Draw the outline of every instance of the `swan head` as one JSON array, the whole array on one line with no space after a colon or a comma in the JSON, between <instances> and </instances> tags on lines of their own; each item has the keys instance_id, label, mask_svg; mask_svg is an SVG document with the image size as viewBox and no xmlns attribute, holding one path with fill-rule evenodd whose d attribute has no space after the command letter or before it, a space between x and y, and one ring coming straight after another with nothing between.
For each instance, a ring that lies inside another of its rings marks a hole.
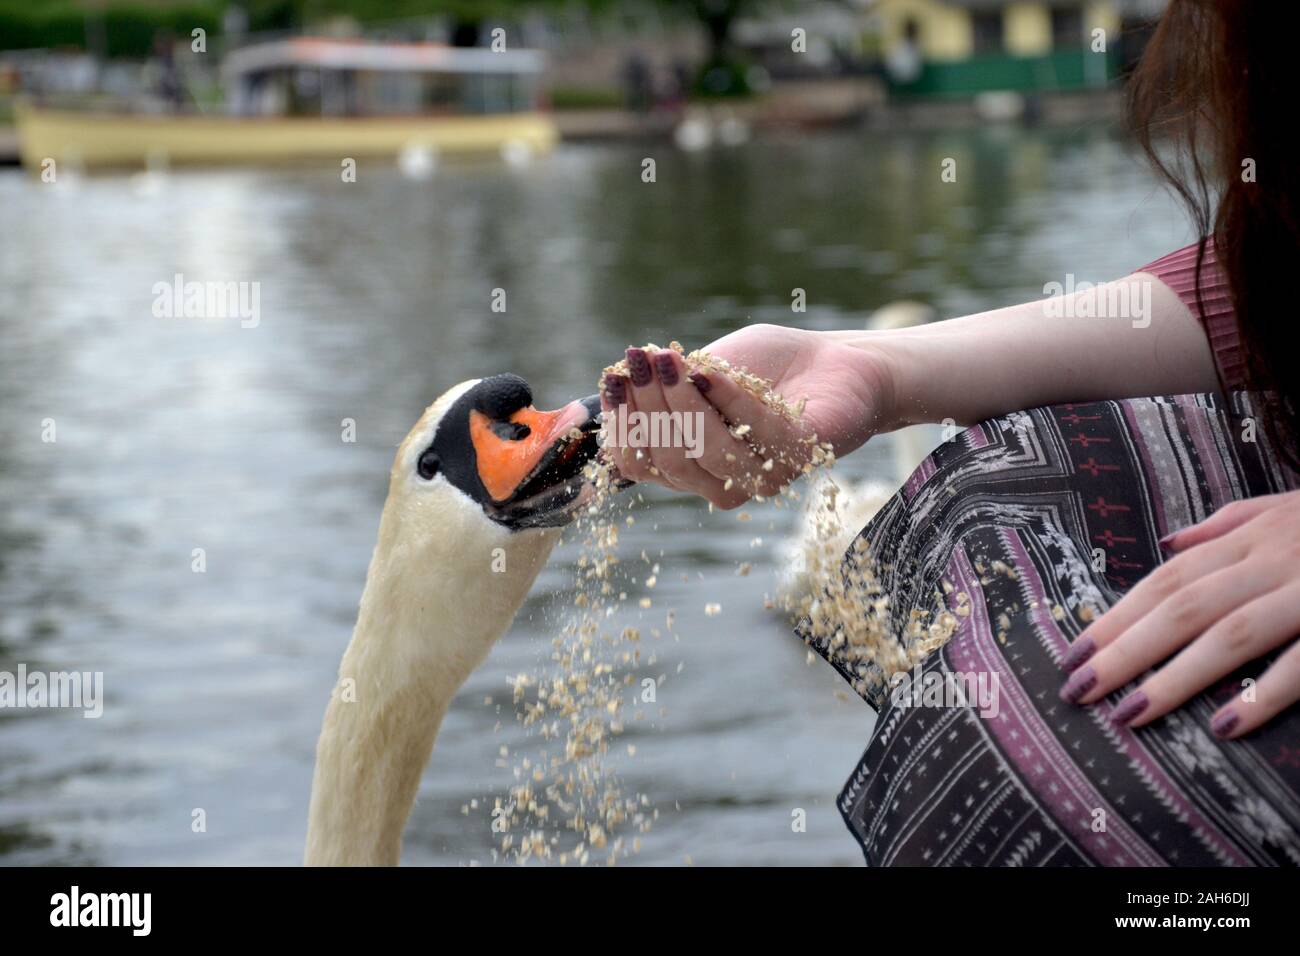
<instances>
[{"instance_id":1,"label":"swan head","mask_svg":"<svg viewBox=\"0 0 1300 956\"><path fill-rule=\"evenodd\" d=\"M433 511L458 513L460 532L491 532L495 536L566 525L595 492L585 473L599 446L600 404L597 396L573 402L556 411L537 411L528 382L516 375L502 374L460 383L437 399L425 412L399 447L390 481L390 504L396 499L402 510L416 515Z\"/></svg>"}]
</instances>

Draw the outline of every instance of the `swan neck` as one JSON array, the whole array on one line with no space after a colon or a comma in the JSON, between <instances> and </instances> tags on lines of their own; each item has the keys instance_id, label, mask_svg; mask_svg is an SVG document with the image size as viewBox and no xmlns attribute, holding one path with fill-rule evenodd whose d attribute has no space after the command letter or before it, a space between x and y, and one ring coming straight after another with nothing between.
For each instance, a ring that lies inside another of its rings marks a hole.
<instances>
[{"instance_id":1,"label":"swan neck","mask_svg":"<svg viewBox=\"0 0 1300 956\"><path fill-rule=\"evenodd\" d=\"M305 862L309 865L395 865L399 860L402 834L442 721L455 694L511 622L554 543L554 536L535 535L510 546L509 574L466 573L488 565L489 552L480 557L462 543L458 555L426 556L415 562L376 549L352 640L344 655L319 738L309 817ZM422 577L412 566L433 569Z\"/></svg>"},{"instance_id":2,"label":"swan neck","mask_svg":"<svg viewBox=\"0 0 1300 956\"><path fill-rule=\"evenodd\" d=\"M328 706L319 742L310 813L306 865L391 866L399 862L402 834L418 791L421 773L429 759L439 727L450 703L451 693L434 695L413 686L395 690L374 708L361 707L359 700L347 700L346 691L338 688Z\"/></svg>"}]
</instances>

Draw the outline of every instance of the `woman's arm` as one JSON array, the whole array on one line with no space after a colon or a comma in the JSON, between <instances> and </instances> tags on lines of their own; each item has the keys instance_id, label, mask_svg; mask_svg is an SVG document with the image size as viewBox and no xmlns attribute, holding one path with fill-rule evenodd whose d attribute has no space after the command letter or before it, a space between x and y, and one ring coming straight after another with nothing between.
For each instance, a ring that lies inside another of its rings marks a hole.
<instances>
[{"instance_id":1,"label":"woman's arm","mask_svg":"<svg viewBox=\"0 0 1300 956\"><path fill-rule=\"evenodd\" d=\"M609 375L603 393L605 411L677 412L702 416L702 455L695 458L674 447L610 448L614 463L626 477L701 495L722 508L738 507L755 494L769 495L796 476L811 449L799 440L813 432L843 457L874 434L921 422L971 423L1014 410L1063 402L1217 390L1218 383L1211 346L1198 320L1174 291L1150 274L1141 273L1064 296L913 328L883 331L814 332L769 325L748 326L705 346L708 352L765 379L790 403L804 405L802 427L794 427L723 375L688 368L676 352L628 349L629 377ZM743 454L726 423L749 425L747 442L757 453Z\"/></svg>"},{"instance_id":2,"label":"woman's arm","mask_svg":"<svg viewBox=\"0 0 1300 956\"><path fill-rule=\"evenodd\" d=\"M1071 401L1216 391L1219 387L1212 351L1202 325L1173 290L1151 275L1139 273L1089 290L913 328L884 331L826 333L841 342L879 354L887 366L893 389L892 427L949 419L965 425L1014 410ZM1092 317L1100 310L1108 317Z\"/></svg>"},{"instance_id":3,"label":"woman's arm","mask_svg":"<svg viewBox=\"0 0 1300 956\"><path fill-rule=\"evenodd\" d=\"M749 394L723 373L688 368L677 352L628 349L629 378L607 376L602 398L606 410L672 412L703 415L703 439L694 458L673 447L611 448L622 474L699 494L722 508L736 507L755 494L769 495L797 475L809 430L843 456L876 432L921 422L974 422L1018 409L1074 401L1218 390L1215 360L1205 331L1178 294L1154 276L1140 273L1093 290L905 330L818 333L772 326L748 326L708 346L707 351L769 380L786 400L806 405L801 423L792 423ZM1114 721L1138 726L1170 711L1249 660L1286 645L1275 665L1212 718L1212 730L1223 738L1246 734L1300 700L1300 582L1296 570L1300 529L1299 491L1237 503L1164 541L1176 555L1082 633L1062 664L1070 674L1060 693L1067 702L1089 704L1175 655L1113 710ZM1085 306L1105 302L1104 319ZM728 422L750 426L741 435L728 429ZM1111 309L1126 296L1130 309Z\"/></svg>"}]
</instances>

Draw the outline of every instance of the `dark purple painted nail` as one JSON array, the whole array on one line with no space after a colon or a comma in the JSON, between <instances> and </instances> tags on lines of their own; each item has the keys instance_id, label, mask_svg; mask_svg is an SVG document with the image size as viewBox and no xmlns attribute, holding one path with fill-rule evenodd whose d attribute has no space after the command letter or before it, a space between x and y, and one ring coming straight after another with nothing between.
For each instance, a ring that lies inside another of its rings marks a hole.
<instances>
[{"instance_id":1,"label":"dark purple painted nail","mask_svg":"<svg viewBox=\"0 0 1300 956\"><path fill-rule=\"evenodd\" d=\"M1115 724L1126 725L1143 713L1149 705L1149 700L1143 691L1139 690L1122 699L1112 712L1111 719Z\"/></svg>"},{"instance_id":2,"label":"dark purple painted nail","mask_svg":"<svg viewBox=\"0 0 1300 956\"><path fill-rule=\"evenodd\" d=\"M1074 671L1093 656L1096 651L1095 641L1090 637L1084 636L1070 646L1060 662L1062 669L1068 673Z\"/></svg>"},{"instance_id":3,"label":"dark purple painted nail","mask_svg":"<svg viewBox=\"0 0 1300 956\"><path fill-rule=\"evenodd\" d=\"M611 404L615 406L624 404L626 400L626 379L620 375L611 373L606 375L604 379L605 393Z\"/></svg>"},{"instance_id":4,"label":"dark purple painted nail","mask_svg":"<svg viewBox=\"0 0 1300 956\"><path fill-rule=\"evenodd\" d=\"M642 387L648 385L652 378L652 372L646 352L639 348L627 348L626 353L632 384L637 387Z\"/></svg>"},{"instance_id":5,"label":"dark purple painted nail","mask_svg":"<svg viewBox=\"0 0 1300 956\"><path fill-rule=\"evenodd\" d=\"M707 376L699 372L691 372L688 376L689 380L694 384L700 393L707 393L712 386L710 381Z\"/></svg>"},{"instance_id":6,"label":"dark purple painted nail","mask_svg":"<svg viewBox=\"0 0 1300 956\"><path fill-rule=\"evenodd\" d=\"M1097 684L1097 676L1094 669L1090 666L1085 666L1074 672L1062 687L1060 694L1061 699L1068 703L1075 704Z\"/></svg>"},{"instance_id":7,"label":"dark purple painted nail","mask_svg":"<svg viewBox=\"0 0 1300 956\"><path fill-rule=\"evenodd\" d=\"M1232 710L1228 710L1221 713L1212 719L1211 726L1212 732L1217 736L1221 738L1225 738L1233 732L1239 722L1239 714Z\"/></svg>"},{"instance_id":8,"label":"dark purple painted nail","mask_svg":"<svg viewBox=\"0 0 1300 956\"><path fill-rule=\"evenodd\" d=\"M664 386L675 386L679 381L677 369L670 352L664 351L655 354L654 359L655 370Z\"/></svg>"},{"instance_id":9,"label":"dark purple painted nail","mask_svg":"<svg viewBox=\"0 0 1300 956\"><path fill-rule=\"evenodd\" d=\"M1173 550L1173 542L1179 532L1172 532L1158 540L1158 545L1162 550L1167 551Z\"/></svg>"}]
</instances>

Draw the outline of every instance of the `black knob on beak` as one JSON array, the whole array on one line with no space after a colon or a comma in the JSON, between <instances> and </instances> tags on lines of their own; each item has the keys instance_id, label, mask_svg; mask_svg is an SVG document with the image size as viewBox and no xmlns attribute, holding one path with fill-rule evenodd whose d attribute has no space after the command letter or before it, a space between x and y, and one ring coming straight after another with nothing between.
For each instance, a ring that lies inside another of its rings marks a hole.
<instances>
[{"instance_id":1,"label":"black knob on beak","mask_svg":"<svg viewBox=\"0 0 1300 956\"><path fill-rule=\"evenodd\" d=\"M600 419L602 408L599 394L594 394L579 401L586 410L589 416L588 421L582 426L583 430L593 430L599 427Z\"/></svg>"}]
</instances>

